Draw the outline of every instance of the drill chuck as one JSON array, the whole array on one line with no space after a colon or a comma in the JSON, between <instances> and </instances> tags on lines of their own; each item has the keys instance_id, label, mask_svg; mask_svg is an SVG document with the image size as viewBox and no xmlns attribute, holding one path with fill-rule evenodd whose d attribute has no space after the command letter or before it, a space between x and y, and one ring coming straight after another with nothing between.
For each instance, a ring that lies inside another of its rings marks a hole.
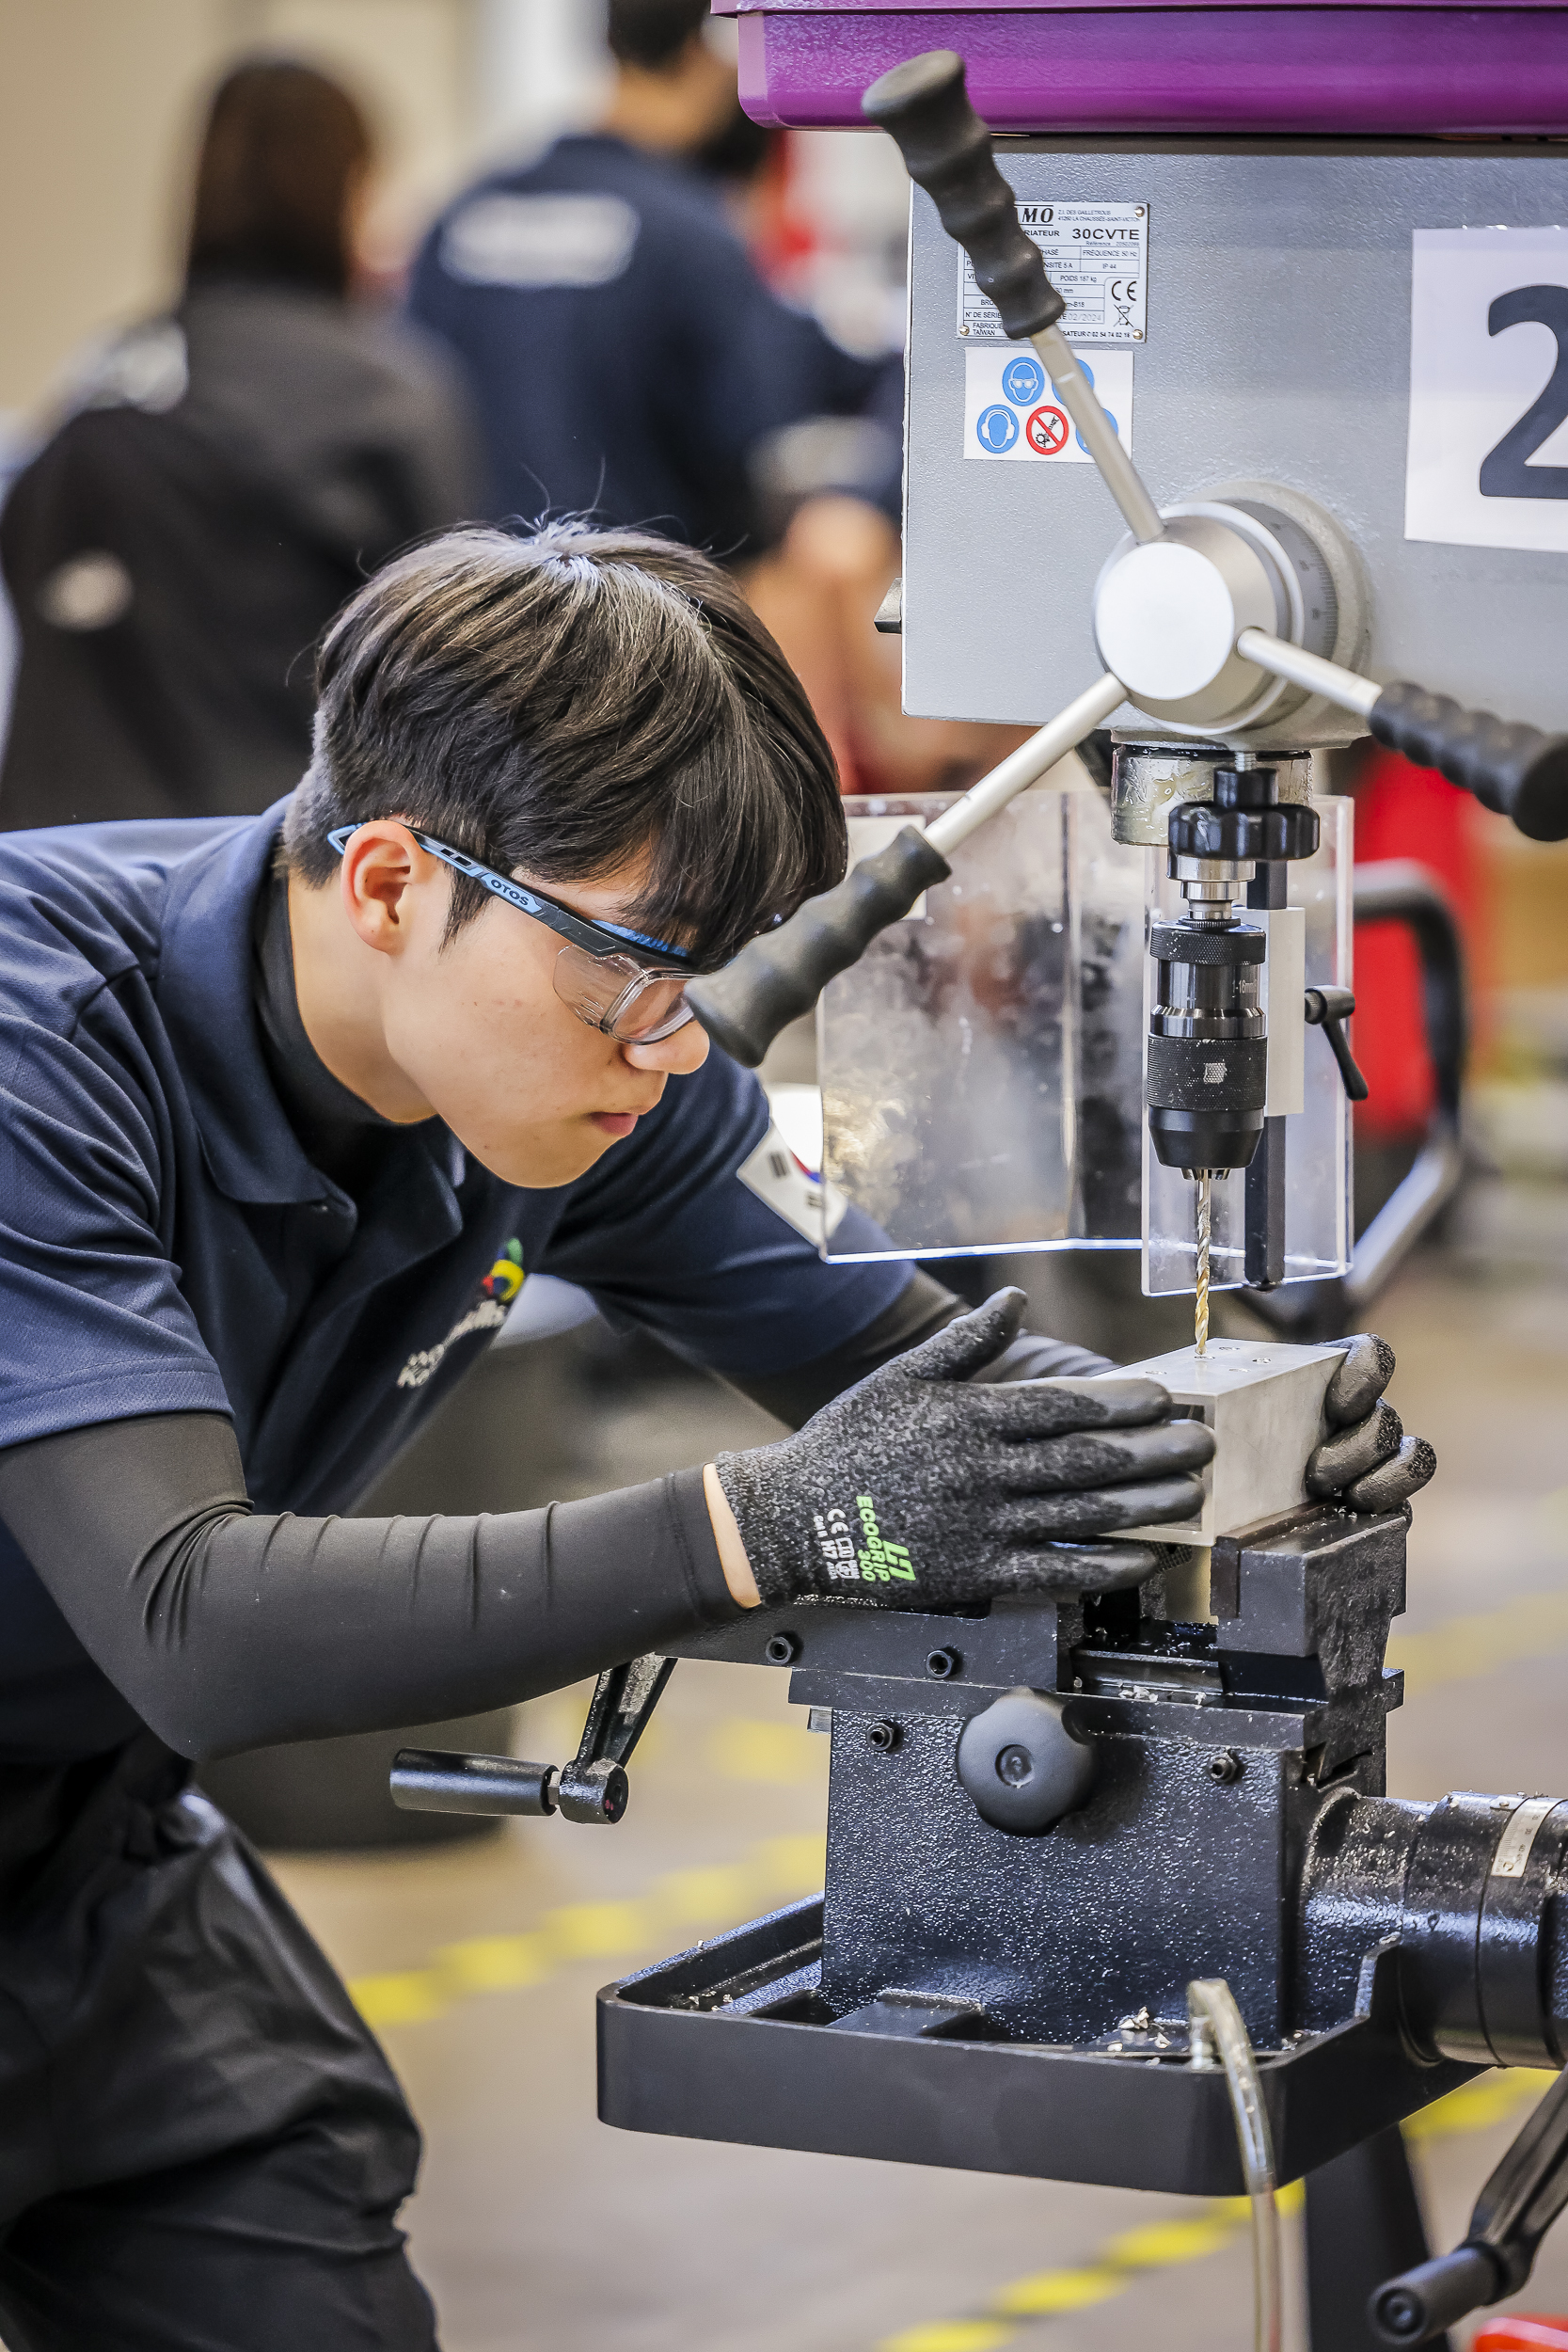
<instances>
[{"instance_id":1,"label":"drill chuck","mask_svg":"<svg viewBox=\"0 0 1568 2352\"><path fill-rule=\"evenodd\" d=\"M1311 856L1320 843L1320 815L1307 804L1280 803L1275 768L1217 767L1212 802L1182 803L1171 811L1167 834L1170 876L1180 882L1188 910L1179 921L1156 921L1151 927L1148 950L1156 964L1157 985L1148 1041L1146 1096L1150 1136L1158 1161L1192 1176L1223 1174L1250 1165L1263 1133L1268 1087L1267 1026L1259 983L1268 949L1264 930L1243 922L1232 910L1259 866Z\"/></svg>"},{"instance_id":2,"label":"drill chuck","mask_svg":"<svg viewBox=\"0 0 1568 2352\"><path fill-rule=\"evenodd\" d=\"M1193 1172L1227 1170L1248 1165L1262 1135L1267 1087L1267 1040L1258 984L1267 947L1263 930L1236 921L1197 923L1190 919L1152 926L1148 949L1156 963L1156 1001L1150 1016L1146 1083L1150 1136L1161 1163Z\"/></svg>"}]
</instances>

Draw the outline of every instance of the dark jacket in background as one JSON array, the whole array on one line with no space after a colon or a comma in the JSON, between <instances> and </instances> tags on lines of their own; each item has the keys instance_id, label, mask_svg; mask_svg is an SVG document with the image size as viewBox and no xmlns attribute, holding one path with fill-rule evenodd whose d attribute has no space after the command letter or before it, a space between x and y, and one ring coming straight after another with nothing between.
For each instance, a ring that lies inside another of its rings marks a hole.
<instances>
[{"instance_id":1,"label":"dark jacket in background","mask_svg":"<svg viewBox=\"0 0 1568 2352\"><path fill-rule=\"evenodd\" d=\"M582 511L606 527L644 525L727 558L756 547L760 529L752 459L767 437L808 418L860 414L888 374L886 363L855 358L768 289L726 219L715 185L686 167L603 135L565 136L531 167L492 175L465 193L438 221L415 265L410 309L460 354L479 412L491 469L491 514L499 520Z\"/></svg>"},{"instance_id":2,"label":"dark jacket in background","mask_svg":"<svg viewBox=\"0 0 1568 2352\"><path fill-rule=\"evenodd\" d=\"M476 445L457 374L441 346L394 319L285 284L224 279L195 285L174 315L134 330L110 348L48 444L17 480L0 517L0 558L20 631L20 663L0 787L0 830L86 820L258 812L293 786L309 758L313 646L328 619L371 572L411 538L474 516L480 501Z\"/></svg>"}]
</instances>

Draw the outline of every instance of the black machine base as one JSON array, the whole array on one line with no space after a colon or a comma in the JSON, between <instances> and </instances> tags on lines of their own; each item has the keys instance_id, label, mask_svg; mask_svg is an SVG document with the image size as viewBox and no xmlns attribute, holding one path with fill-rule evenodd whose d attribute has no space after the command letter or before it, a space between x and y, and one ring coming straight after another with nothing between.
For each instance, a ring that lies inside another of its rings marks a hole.
<instances>
[{"instance_id":1,"label":"black machine base","mask_svg":"<svg viewBox=\"0 0 1568 2352\"><path fill-rule=\"evenodd\" d=\"M833 2017L818 1993L823 1904L813 1898L605 1988L598 1999L599 2115L608 2124L645 2132L1180 2194L1236 2195L1244 2190L1224 2074L1194 2068L1172 2030L1132 2020L1120 2049L1063 2047L1006 2040L974 2004L893 1988L863 2008ZM1392 1953L1376 1955L1368 1967L1366 2013L1259 2061L1281 2183L1316 2170L1481 2071L1454 2061L1420 2065L1402 2042L1393 2015Z\"/></svg>"}]
</instances>

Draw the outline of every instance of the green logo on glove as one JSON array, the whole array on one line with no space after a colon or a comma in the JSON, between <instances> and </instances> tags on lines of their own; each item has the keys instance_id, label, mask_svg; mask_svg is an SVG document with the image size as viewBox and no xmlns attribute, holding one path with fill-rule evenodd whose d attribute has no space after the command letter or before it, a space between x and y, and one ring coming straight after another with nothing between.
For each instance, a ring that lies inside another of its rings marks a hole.
<instances>
[{"instance_id":1,"label":"green logo on glove","mask_svg":"<svg viewBox=\"0 0 1568 2352\"><path fill-rule=\"evenodd\" d=\"M866 1548L856 1553L863 1581L915 1581L915 1574L907 1549L884 1537L880 1533L872 1498L863 1494L856 1498Z\"/></svg>"}]
</instances>

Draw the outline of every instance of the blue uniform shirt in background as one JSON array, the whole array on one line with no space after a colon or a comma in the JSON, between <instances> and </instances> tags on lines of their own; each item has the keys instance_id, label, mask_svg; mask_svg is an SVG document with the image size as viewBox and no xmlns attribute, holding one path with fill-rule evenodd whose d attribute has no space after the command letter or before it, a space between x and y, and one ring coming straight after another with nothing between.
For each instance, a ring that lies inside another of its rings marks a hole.
<instances>
[{"instance_id":1,"label":"blue uniform shirt in background","mask_svg":"<svg viewBox=\"0 0 1568 2352\"><path fill-rule=\"evenodd\" d=\"M503 1317L515 1265L583 1284L610 1317L649 1327L689 1359L736 1375L789 1370L851 1340L891 1304L910 1279L897 1263L831 1266L739 1181L736 1171L767 1130L760 1086L716 1050L697 1074L669 1080L661 1104L580 1181L553 1190L521 1191L488 1173L436 1120L395 1133L359 1206L309 1163L288 1123L265 1065L252 998L252 917L282 819L278 807L261 818L61 828L6 835L0 850L0 1446L127 1416L197 1410L230 1415L257 1508L321 1514L350 1508L481 1354ZM139 1720L83 1648L8 1534L0 1527L0 1757L87 1756L134 1733Z\"/></svg>"},{"instance_id":2,"label":"blue uniform shirt in background","mask_svg":"<svg viewBox=\"0 0 1568 2352\"><path fill-rule=\"evenodd\" d=\"M716 190L693 171L609 136L566 136L528 167L494 174L465 193L437 222L416 263L409 300L414 317L449 342L464 362L489 455L494 518L536 518L547 513L587 512L603 527L644 526L729 558L752 539L756 517L747 462L765 436L812 416L859 414L883 387L888 363L856 359L768 290L725 218Z\"/></svg>"}]
</instances>

